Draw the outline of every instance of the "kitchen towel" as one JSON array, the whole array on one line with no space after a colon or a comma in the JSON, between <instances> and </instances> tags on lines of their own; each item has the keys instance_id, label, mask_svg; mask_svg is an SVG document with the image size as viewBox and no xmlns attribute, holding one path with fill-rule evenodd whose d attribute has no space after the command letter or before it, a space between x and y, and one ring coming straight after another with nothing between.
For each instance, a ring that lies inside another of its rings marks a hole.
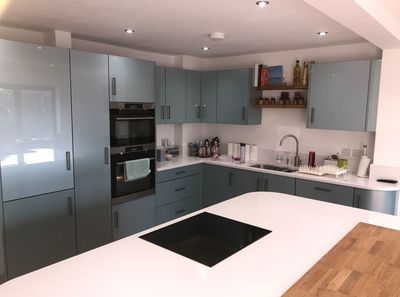
<instances>
[{"instance_id":1,"label":"kitchen towel","mask_svg":"<svg viewBox=\"0 0 400 297\"><path fill-rule=\"evenodd\" d=\"M125 181L132 181L144 178L150 174L151 173L150 166L150 160L149 158L146 158L142 159L125 161L124 171L124 175Z\"/></svg>"},{"instance_id":2,"label":"kitchen towel","mask_svg":"<svg viewBox=\"0 0 400 297\"><path fill-rule=\"evenodd\" d=\"M368 177L367 173L369 165L371 160L366 156L362 156L360 162L357 173L357 176L362 177Z\"/></svg>"}]
</instances>

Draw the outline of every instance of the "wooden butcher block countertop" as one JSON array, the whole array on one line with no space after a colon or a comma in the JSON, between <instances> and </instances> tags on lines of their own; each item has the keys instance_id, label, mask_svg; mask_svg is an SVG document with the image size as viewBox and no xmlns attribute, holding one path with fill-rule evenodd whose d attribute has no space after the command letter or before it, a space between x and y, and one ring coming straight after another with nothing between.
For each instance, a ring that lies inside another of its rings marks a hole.
<instances>
[{"instance_id":1,"label":"wooden butcher block countertop","mask_svg":"<svg viewBox=\"0 0 400 297\"><path fill-rule=\"evenodd\" d=\"M400 231L363 223L360 223L353 229L296 283L282 296L289 297L294 296L298 297L307 296L330 296L334 297L345 296L359 296L400 297Z\"/></svg>"}]
</instances>

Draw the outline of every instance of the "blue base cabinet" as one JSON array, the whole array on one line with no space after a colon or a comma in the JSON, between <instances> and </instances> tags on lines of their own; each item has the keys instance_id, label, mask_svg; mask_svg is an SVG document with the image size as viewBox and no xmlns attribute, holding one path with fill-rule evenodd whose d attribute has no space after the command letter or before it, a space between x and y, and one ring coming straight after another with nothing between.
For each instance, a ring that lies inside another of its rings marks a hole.
<instances>
[{"instance_id":1,"label":"blue base cabinet","mask_svg":"<svg viewBox=\"0 0 400 297\"><path fill-rule=\"evenodd\" d=\"M361 189L355 189L354 198L354 206L360 208L384 213L394 215L396 210L395 207L396 207L397 193L396 191L377 191Z\"/></svg>"},{"instance_id":2,"label":"blue base cabinet","mask_svg":"<svg viewBox=\"0 0 400 297\"><path fill-rule=\"evenodd\" d=\"M203 170L203 206L206 207L226 200L234 197L234 169L226 167L215 165L204 164Z\"/></svg>"},{"instance_id":3,"label":"blue base cabinet","mask_svg":"<svg viewBox=\"0 0 400 297\"><path fill-rule=\"evenodd\" d=\"M251 192L262 191L263 189L263 174L258 172L243 170L236 169L235 172L234 195L237 196L247 193Z\"/></svg>"},{"instance_id":4,"label":"blue base cabinet","mask_svg":"<svg viewBox=\"0 0 400 297\"><path fill-rule=\"evenodd\" d=\"M296 182L296 196L304 197L327 202L339 204L347 206L353 206L354 188L324 183L305 180L297 179Z\"/></svg>"},{"instance_id":5,"label":"blue base cabinet","mask_svg":"<svg viewBox=\"0 0 400 297\"><path fill-rule=\"evenodd\" d=\"M270 174L264 174L263 177L263 191L274 192L282 193L286 194L295 195L295 186L296 182L294 178Z\"/></svg>"},{"instance_id":6,"label":"blue base cabinet","mask_svg":"<svg viewBox=\"0 0 400 297\"><path fill-rule=\"evenodd\" d=\"M137 233L152 227L156 225L156 219L155 214L156 206L155 208L156 197L154 194L149 196L113 206L112 208L113 216L113 239L114 241Z\"/></svg>"},{"instance_id":7,"label":"blue base cabinet","mask_svg":"<svg viewBox=\"0 0 400 297\"><path fill-rule=\"evenodd\" d=\"M6 202L3 206L4 212L5 241L6 245L6 259L8 279L13 278L76 255L75 217L74 194L73 189L59 192Z\"/></svg>"}]
</instances>

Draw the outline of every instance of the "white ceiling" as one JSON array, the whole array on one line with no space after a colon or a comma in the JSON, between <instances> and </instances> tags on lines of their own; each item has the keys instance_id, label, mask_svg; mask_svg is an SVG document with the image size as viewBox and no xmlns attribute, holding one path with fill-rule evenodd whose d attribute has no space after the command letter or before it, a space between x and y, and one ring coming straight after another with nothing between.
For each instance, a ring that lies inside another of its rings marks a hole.
<instances>
[{"instance_id":1,"label":"white ceiling","mask_svg":"<svg viewBox=\"0 0 400 297\"><path fill-rule=\"evenodd\" d=\"M334 45L362 41L359 36L309 6L301 0L270 0L270 5L262 9L255 5L255 0L112 0L10 0L0 19L0 24L42 31L56 29L71 32L74 37L103 42L139 49L169 54L183 54L204 57L228 56L233 55ZM210 41L207 34L211 32L225 32L226 39L220 42ZM136 32L128 36L123 30L131 26ZM315 33L328 30L328 36L322 38ZM200 49L206 45L212 49L205 53Z\"/></svg>"}]
</instances>

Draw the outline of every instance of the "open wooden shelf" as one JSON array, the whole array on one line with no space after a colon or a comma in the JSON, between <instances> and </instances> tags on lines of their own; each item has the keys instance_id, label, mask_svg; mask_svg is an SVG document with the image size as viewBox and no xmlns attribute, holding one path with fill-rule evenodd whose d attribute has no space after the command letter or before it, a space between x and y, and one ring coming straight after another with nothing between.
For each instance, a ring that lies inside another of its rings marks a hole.
<instances>
[{"instance_id":1,"label":"open wooden shelf","mask_svg":"<svg viewBox=\"0 0 400 297\"><path fill-rule=\"evenodd\" d=\"M297 109L306 109L307 107L307 105L287 105L273 104L261 105L257 104L257 107L260 108L276 108Z\"/></svg>"},{"instance_id":2,"label":"open wooden shelf","mask_svg":"<svg viewBox=\"0 0 400 297\"><path fill-rule=\"evenodd\" d=\"M292 85L278 85L276 86L272 86L258 87L259 90L267 91L268 90L307 90L308 88L308 86L300 85L296 86Z\"/></svg>"}]
</instances>

